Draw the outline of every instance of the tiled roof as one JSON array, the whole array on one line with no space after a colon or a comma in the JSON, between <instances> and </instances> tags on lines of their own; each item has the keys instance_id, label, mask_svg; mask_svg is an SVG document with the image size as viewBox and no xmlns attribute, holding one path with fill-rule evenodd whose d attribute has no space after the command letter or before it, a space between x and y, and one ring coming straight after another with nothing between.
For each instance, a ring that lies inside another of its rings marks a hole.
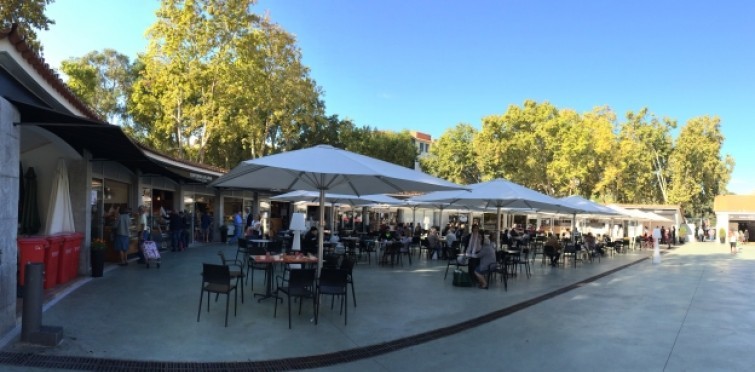
<instances>
[{"instance_id":1,"label":"tiled roof","mask_svg":"<svg viewBox=\"0 0 755 372\"><path fill-rule=\"evenodd\" d=\"M60 78L56 72L49 67L42 57L32 50L24 40L18 29L18 25L14 24L10 29L0 30L0 40L7 39L21 55L45 80L51 87L59 93L70 103L84 114L87 118L99 121L105 121L94 112L87 104L80 100ZM132 141L140 148L171 159L184 164L201 168L216 172L227 173L227 169L176 158L162 152L149 147L136 141Z\"/></svg>"},{"instance_id":2,"label":"tiled roof","mask_svg":"<svg viewBox=\"0 0 755 372\"><path fill-rule=\"evenodd\" d=\"M44 59L31 49L19 32L17 24L14 24L10 29L0 30L0 40L7 39L16 50L34 69L39 75L43 77L48 84L88 118L94 120L105 121L94 112L90 107L79 99L60 78L55 71L51 69Z\"/></svg>"}]
</instances>

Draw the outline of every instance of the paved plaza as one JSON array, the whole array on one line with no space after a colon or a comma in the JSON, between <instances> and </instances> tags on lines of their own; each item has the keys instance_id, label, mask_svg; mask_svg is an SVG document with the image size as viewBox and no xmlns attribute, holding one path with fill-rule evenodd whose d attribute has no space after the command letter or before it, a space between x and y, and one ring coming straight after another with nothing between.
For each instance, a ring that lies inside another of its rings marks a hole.
<instances>
[{"instance_id":1,"label":"paved plaza","mask_svg":"<svg viewBox=\"0 0 755 372\"><path fill-rule=\"evenodd\" d=\"M351 371L448 370L463 368L491 370L536 371L624 370L629 371L750 371L755 367L753 327L755 316L751 305L755 290L751 284L755 270L755 245L745 246L740 254L730 254L728 246L712 243L691 243L669 251L656 266L648 258L652 251L632 251L595 262L555 268L534 263L531 279L521 275L510 280L508 292L497 282L489 290L453 287L450 278L443 280L446 262L421 260L391 268L361 263L354 269L357 307L349 300L348 326L337 308L331 311L328 299L322 307L319 325L312 323L312 309L305 305L301 315L294 309L292 330L288 329L286 302L279 304L277 318L273 318L273 300L257 303L247 285L244 305L239 301L238 316L234 317L232 305L228 328L223 327L224 298L212 303L209 314L204 307L200 322L196 321L202 262L219 263L218 249L233 257L236 248L224 245L201 245L180 253L165 252L160 270L135 264L109 269L103 278L81 280L68 291L60 291L49 298L42 324L64 326L65 339L58 347L46 348L18 343L18 338L9 339L0 356L0 370L28 370L35 365L70 369L105 369L121 364L123 370L137 370L182 368L223 370L304 368ZM261 272L256 273L253 291L263 291ZM296 364L305 359L313 364Z\"/></svg>"}]
</instances>

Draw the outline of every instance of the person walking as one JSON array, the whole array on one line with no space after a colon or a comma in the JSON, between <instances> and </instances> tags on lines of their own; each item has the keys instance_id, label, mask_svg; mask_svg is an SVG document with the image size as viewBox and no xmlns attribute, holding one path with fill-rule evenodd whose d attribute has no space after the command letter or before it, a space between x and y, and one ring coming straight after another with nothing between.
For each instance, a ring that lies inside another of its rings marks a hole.
<instances>
[{"instance_id":1,"label":"person walking","mask_svg":"<svg viewBox=\"0 0 755 372\"><path fill-rule=\"evenodd\" d=\"M204 242L207 243L209 240L209 228L212 220L210 216L208 211L206 211L202 214L201 219L201 228Z\"/></svg>"},{"instance_id":2,"label":"person walking","mask_svg":"<svg viewBox=\"0 0 755 372\"><path fill-rule=\"evenodd\" d=\"M229 241L229 243L237 243L239 238L240 238L243 230L243 224L244 222L242 216L242 212L240 209L233 217L234 231L234 235Z\"/></svg>"},{"instance_id":3,"label":"person walking","mask_svg":"<svg viewBox=\"0 0 755 372\"><path fill-rule=\"evenodd\" d=\"M169 212L169 227L171 238L171 251L173 252L180 251L181 247L181 232L183 223L182 219L179 215L174 209Z\"/></svg>"},{"instance_id":4,"label":"person walking","mask_svg":"<svg viewBox=\"0 0 755 372\"><path fill-rule=\"evenodd\" d=\"M119 252L120 266L124 266L128 265L127 258L127 252L129 247L130 237L130 226L131 222L129 209L126 207L121 207L119 211L119 216L115 224L115 229L116 233L114 245L115 250Z\"/></svg>"}]
</instances>

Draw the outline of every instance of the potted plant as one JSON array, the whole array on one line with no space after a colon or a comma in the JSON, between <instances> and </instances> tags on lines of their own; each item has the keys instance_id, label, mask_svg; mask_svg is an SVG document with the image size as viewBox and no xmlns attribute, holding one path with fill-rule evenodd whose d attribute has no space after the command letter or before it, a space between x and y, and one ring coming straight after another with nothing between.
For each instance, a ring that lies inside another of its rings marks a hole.
<instances>
[{"instance_id":1,"label":"potted plant","mask_svg":"<svg viewBox=\"0 0 755 372\"><path fill-rule=\"evenodd\" d=\"M103 276L105 257L105 252L108 246L106 242L102 239L96 239L92 241L90 246L91 260L91 272L92 277L101 277Z\"/></svg>"},{"instance_id":2,"label":"potted plant","mask_svg":"<svg viewBox=\"0 0 755 372\"><path fill-rule=\"evenodd\" d=\"M725 244L726 242L726 231L723 227L719 229L719 239L721 244Z\"/></svg>"}]
</instances>

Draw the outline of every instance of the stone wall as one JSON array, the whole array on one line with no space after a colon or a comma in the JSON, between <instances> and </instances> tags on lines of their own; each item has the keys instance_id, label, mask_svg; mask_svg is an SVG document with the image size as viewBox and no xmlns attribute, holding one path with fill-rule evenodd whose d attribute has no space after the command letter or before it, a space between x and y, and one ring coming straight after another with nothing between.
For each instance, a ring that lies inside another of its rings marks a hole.
<instances>
[{"instance_id":1,"label":"stone wall","mask_svg":"<svg viewBox=\"0 0 755 372\"><path fill-rule=\"evenodd\" d=\"M0 337L12 329L16 323L17 247L16 243L18 220L19 179L20 133L18 128L12 125L20 120L19 114L9 102L0 97L0 200L4 201L0 205Z\"/></svg>"}]
</instances>

